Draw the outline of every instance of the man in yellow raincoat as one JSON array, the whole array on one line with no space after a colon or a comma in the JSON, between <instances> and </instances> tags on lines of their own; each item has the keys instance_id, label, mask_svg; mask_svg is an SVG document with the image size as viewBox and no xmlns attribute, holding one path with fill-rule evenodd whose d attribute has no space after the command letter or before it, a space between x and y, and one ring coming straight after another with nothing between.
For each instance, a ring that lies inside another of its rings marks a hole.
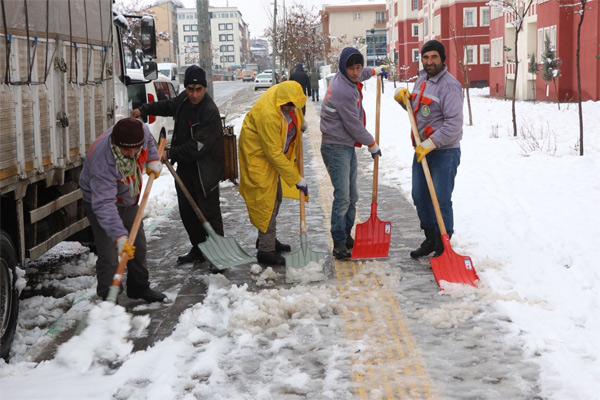
<instances>
[{"instance_id":1,"label":"man in yellow raincoat","mask_svg":"<svg viewBox=\"0 0 600 400\"><path fill-rule=\"evenodd\" d=\"M280 243L276 238L276 219L283 194L286 197L298 198L300 189L308 196L308 189L305 179L300 174L296 165L296 137L301 134L304 117L301 110L307 100L300 84L294 81L286 81L273 86L262 95L245 117L239 139L239 152L240 178L239 191L245 200L251 223L258 228L257 258L260 263L271 265L285 265L285 259L280 253L291 250L290 246Z\"/></svg>"}]
</instances>

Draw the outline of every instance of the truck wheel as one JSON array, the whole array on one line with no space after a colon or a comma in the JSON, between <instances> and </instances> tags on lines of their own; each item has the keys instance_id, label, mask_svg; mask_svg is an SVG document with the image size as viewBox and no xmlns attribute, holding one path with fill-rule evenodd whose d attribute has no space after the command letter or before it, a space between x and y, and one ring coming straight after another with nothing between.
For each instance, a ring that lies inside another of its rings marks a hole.
<instances>
[{"instance_id":1,"label":"truck wheel","mask_svg":"<svg viewBox=\"0 0 600 400\"><path fill-rule=\"evenodd\" d=\"M17 277L16 272L17 258L15 249L9 236L5 231L0 231L0 339L0 358L7 359L14 336L17 325L19 293L16 287L16 283Z\"/></svg>"}]
</instances>

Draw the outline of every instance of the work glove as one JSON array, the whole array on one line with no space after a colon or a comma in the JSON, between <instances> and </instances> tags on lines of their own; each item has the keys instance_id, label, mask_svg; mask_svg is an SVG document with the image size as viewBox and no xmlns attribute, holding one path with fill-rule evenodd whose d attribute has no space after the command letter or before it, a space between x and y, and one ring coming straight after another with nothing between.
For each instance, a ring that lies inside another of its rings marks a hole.
<instances>
[{"instance_id":1,"label":"work glove","mask_svg":"<svg viewBox=\"0 0 600 400\"><path fill-rule=\"evenodd\" d=\"M376 155L379 155L380 158L382 155L381 151L377 143L375 141L370 145L369 145L368 149L371 154L372 158L374 159Z\"/></svg>"},{"instance_id":2,"label":"work glove","mask_svg":"<svg viewBox=\"0 0 600 400\"><path fill-rule=\"evenodd\" d=\"M308 126L306 121L302 121L304 122L301 125L301 131L304 132L307 130Z\"/></svg>"},{"instance_id":3,"label":"work glove","mask_svg":"<svg viewBox=\"0 0 600 400\"><path fill-rule=\"evenodd\" d=\"M146 164L146 171L148 175L154 174L156 179L159 177L162 169L162 164L160 161L154 160L155 161L151 161Z\"/></svg>"},{"instance_id":4,"label":"work glove","mask_svg":"<svg viewBox=\"0 0 600 400\"><path fill-rule=\"evenodd\" d=\"M406 88L399 88L395 90L394 98L406 111L406 103L407 99L410 99L411 95L410 91Z\"/></svg>"},{"instance_id":5,"label":"work glove","mask_svg":"<svg viewBox=\"0 0 600 400\"><path fill-rule=\"evenodd\" d=\"M305 196L308 196L308 188L306 180L302 177L301 177L300 181L295 185L297 188L303 192Z\"/></svg>"},{"instance_id":6,"label":"work glove","mask_svg":"<svg viewBox=\"0 0 600 400\"><path fill-rule=\"evenodd\" d=\"M426 155L434 149L437 147L431 138L430 138L420 143L420 145L416 147L415 152L417 156L417 162L421 162Z\"/></svg>"},{"instance_id":7,"label":"work glove","mask_svg":"<svg viewBox=\"0 0 600 400\"><path fill-rule=\"evenodd\" d=\"M374 74L377 75L381 75L383 79L384 78L387 79L388 77L387 66L385 65L384 65L377 67L373 68Z\"/></svg>"},{"instance_id":8,"label":"work glove","mask_svg":"<svg viewBox=\"0 0 600 400\"><path fill-rule=\"evenodd\" d=\"M116 242L118 253L120 257L124 250L128 255L130 259L134 259L135 246L130 245L128 241L128 236L124 235L119 237Z\"/></svg>"}]
</instances>

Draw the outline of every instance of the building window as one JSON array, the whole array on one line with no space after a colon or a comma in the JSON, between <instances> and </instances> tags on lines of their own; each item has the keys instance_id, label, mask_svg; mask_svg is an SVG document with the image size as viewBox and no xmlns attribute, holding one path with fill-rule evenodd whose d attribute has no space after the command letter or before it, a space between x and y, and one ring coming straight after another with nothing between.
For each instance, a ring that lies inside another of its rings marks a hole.
<instances>
[{"instance_id":1,"label":"building window","mask_svg":"<svg viewBox=\"0 0 600 400\"><path fill-rule=\"evenodd\" d=\"M538 52L537 59L540 60L542 59L542 56L545 51L545 44L547 36L550 40L550 46L556 56L556 25L552 26L538 29Z\"/></svg>"},{"instance_id":2,"label":"building window","mask_svg":"<svg viewBox=\"0 0 600 400\"><path fill-rule=\"evenodd\" d=\"M192 40L192 36L188 35L185 35L184 38L184 42L191 42Z\"/></svg>"},{"instance_id":3,"label":"building window","mask_svg":"<svg viewBox=\"0 0 600 400\"><path fill-rule=\"evenodd\" d=\"M441 33L441 15L439 14L434 16L433 33L434 36L440 35Z\"/></svg>"},{"instance_id":4,"label":"building window","mask_svg":"<svg viewBox=\"0 0 600 400\"><path fill-rule=\"evenodd\" d=\"M491 58L490 62L492 67L498 67L503 65L503 39L501 36L500 38L492 39L491 42Z\"/></svg>"},{"instance_id":5,"label":"building window","mask_svg":"<svg viewBox=\"0 0 600 400\"><path fill-rule=\"evenodd\" d=\"M424 17L423 22L423 33L424 35L428 35L429 33L429 22L428 17Z\"/></svg>"},{"instance_id":6,"label":"building window","mask_svg":"<svg viewBox=\"0 0 600 400\"><path fill-rule=\"evenodd\" d=\"M191 31L198 31L198 26L197 24L193 24L192 26L191 24Z\"/></svg>"},{"instance_id":7,"label":"building window","mask_svg":"<svg viewBox=\"0 0 600 400\"><path fill-rule=\"evenodd\" d=\"M227 23L226 26L226 30L233 30L233 24L231 23Z\"/></svg>"},{"instance_id":8,"label":"building window","mask_svg":"<svg viewBox=\"0 0 600 400\"><path fill-rule=\"evenodd\" d=\"M465 64L469 65L470 64L477 64L477 46L475 45L467 45L469 46L465 46L465 51L464 56Z\"/></svg>"},{"instance_id":9,"label":"building window","mask_svg":"<svg viewBox=\"0 0 600 400\"><path fill-rule=\"evenodd\" d=\"M234 46L232 45L227 45L227 51L229 52L233 52L234 50Z\"/></svg>"},{"instance_id":10,"label":"building window","mask_svg":"<svg viewBox=\"0 0 600 400\"><path fill-rule=\"evenodd\" d=\"M386 22L385 13L385 11L377 11L376 14L376 24L382 24Z\"/></svg>"},{"instance_id":11,"label":"building window","mask_svg":"<svg viewBox=\"0 0 600 400\"><path fill-rule=\"evenodd\" d=\"M412 27L411 32L412 30L412 36L414 37L418 37L419 35L419 24L417 23L412 23Z\"/></svg>"},{"instance_id":12,"label":"building window","mask_svg":"<svg viewBox=\"0 0 600 400\"><path fill-rule=\"evenodd\" d=\"M191 31L191 25L184 25L183 28L184 32L188 32Z\"/></svg>"},{"instance_id":13,"label":"building window","mask_svg":"<svg viewBox=\"0 0 600 400\"><path fill-rule=\"evenodd\" d=\"M419 0L412 0L412 10L418 10L418 6Z\"/></svg>"},{"instance_id":14,"label":"building window","mask_svg":"<svg viewBox=\"0 0 600 400\"><path fill-rule=\"evenodd\" d=\"M219 34L219 41L223 42L226 41L227 41L227 35L225 34Z\"/></svg>"},{"instance_id":15,"label":"building window","mask_svg":"<svg viewBox=\"0 0 600 400\"><path fill-rule=\"evenodd\" d=\"M218 29L221 30L226 30L226 24L224 23L219 23L218 25Z\"/></svg>"},{"instance_id":16,"label":"building window","mask_svg":"<svg viewBox=\"0 0 600 400\"><path fill-rule=\"evenodd\" d=\"M235 57L233 56L227 56L227 61L229 62L233 62L235 61Z\"/></svg>"},{"instance_id":17,"label":"building window","mask_svg":"<svg viewBox=\"0 0 600 400\"><path fill-rule=\"evenodd\" d=\"M192 35L192 37L191 41L194 42L198 42L198 35Z\"/></svg>"},{"instance_id":18,"label":"building window","mask_svg":"<svg viewBox=\"0 0 600 400\"><path fill-rule=\"evenodd\" d=\"M220 59L221 62L223 63L227 62L227 56L221 56Z\"/></svg>"},{"instance_id":19,"label":"building window","mask_svg":"<svg viewBox=\"0 0 600 400\"><path fill-rule=\"evenodd\" d=\"M490 12L489 7L481 7L480 12L480 16L481 26L489 26L490 24Z\"/></svg>"},{"instance_id":20,"label":"building window","mask_svg":"<svg viewBox=\"0 0 600 400\"><path fill-rule=\"evenodd\" d=\"M178 15L178 19L185 19L186 17L186 15L182 13L179 13Z\"/></svg>"},{"instance_id":21,"label":"building window","mask_svg":"<svg viewBox=\"0 0 600 400\"><path fill-rule=\"evenodd\" d=\"M476 13L477 9L475 8L464 8L463 11L463 27L476 27L477 25L477 20L476 22L477 15Z\"/></svg>"},{"instance_id":22,"label":"building window","mask_svg":"<svg viewBox=\"0 0 600 400\"><path fill-rule=\"evenodd\" d=\"M222 52L226 52L227 50L227 45L222 45L219 47L219 51Z\"/></svg>"},{"instance_id":23,"label":"building window","mask_svg":"<svg viewBox=\"0 0 600 400\"><path fill-rule=\"evenodd\" d=\"M360 12L356 12L355 14L354 12L354 20L361 20L361 14Z\"/></svg>"},{"instance_id":24,"label":"building window","mask_svg":"<svg viewBox=\"0 0 600 400\"><path fill-rule=\"evenodd\" d=\"M234 39L234 38L233 34L227 34L227 41L233 41Z\"/></svg>"},{"instance_id":25,"label":"building window","mask_svg":"<svg viewBox=\"0 0 600 400\"><path fill-rule=\"evenodd\" d=\"M419 49L412 49L412 61L414 62L418 62L419 60Z\"/></svg>"},{"instance_id":26,"label":"building window","mask_svg":"<svg viewBox=\"0 0 600 400\"><path fill-rule=\"evenodd\" d=\"M482 45L480 45L480 64L489 64L490 62L490 45L486 44Z\"/></svg>"}]
</instances>

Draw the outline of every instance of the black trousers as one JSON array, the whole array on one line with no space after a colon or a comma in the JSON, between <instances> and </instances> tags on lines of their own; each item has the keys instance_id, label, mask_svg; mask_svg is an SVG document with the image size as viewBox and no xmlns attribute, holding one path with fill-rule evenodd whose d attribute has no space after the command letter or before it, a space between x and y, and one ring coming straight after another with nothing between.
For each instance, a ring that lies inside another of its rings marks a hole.
<instances>
[{"instance_id":1,"label":"black trousers","mask_svg":"<svg viewBox=\"0 0 600 400\"><path fill-rule=\"evenodd\" d=\"M178 163L177 172L192 197L203 214L217 234L224 236L223 221L220 206L219 189L218 187L209 193L207 197L204 196L196 164L184 164ZM208 235L202 225L202 223L185 196L181 188L176 183L176 189L178 197L178 202L181 219L193 246L205 241Z\"/></svg>"}]
</instances>

